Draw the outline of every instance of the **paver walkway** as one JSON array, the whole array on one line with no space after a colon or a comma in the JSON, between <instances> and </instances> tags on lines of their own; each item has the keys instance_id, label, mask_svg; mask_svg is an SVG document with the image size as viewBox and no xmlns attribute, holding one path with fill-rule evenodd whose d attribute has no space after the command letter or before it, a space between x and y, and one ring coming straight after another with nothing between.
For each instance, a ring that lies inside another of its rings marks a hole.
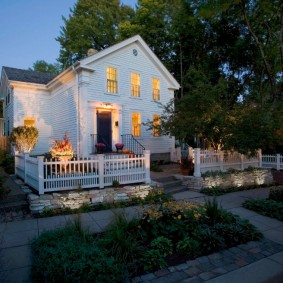
<instances>
[{"instance_id":1,"label":"paver walkway","mask_svg":"<svg viewBox=\"0 0 283 283\"><path fill-rule=\"evenodd\" d=\"M247 219L259 229L263 234L265 238L261 241L257 242L251 242L245 245L241 245L227 250L207 256L198 258L193 261L189 261L183 264L152 273L139 277L134 278L133 282L163 283L170 282L180 282L185 283L189 282L230 283L232 282L251 283L283 282L283 222L263 216L248 210L241 207L242 202L249 198L266 198L269 192L268 188L257 189L228 194L217 198L222 207L242 217ZM116 212L123 210L131 217L137 213L137 207L129 207L129 208L92 212L79 215L69 215L0 223L0 283L6 283L31 282L29 277L31 265L31 255L30 240L38 236L42 231L62 227L71 220L77 217L81 219L83 226L89 228L91 232L101 232L111 221ZM196 202L201 202L207 197L197 192L187 191L174 195L176 200L186 199Z\"/></svg>"}]
</instances>

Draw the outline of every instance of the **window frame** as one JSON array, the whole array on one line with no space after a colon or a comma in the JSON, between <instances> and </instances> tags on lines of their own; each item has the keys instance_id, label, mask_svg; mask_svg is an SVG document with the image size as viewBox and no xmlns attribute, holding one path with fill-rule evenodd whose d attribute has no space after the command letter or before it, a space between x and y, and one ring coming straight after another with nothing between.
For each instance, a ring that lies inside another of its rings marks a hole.
<instances>
[{"instance_id":1,"label":"window frame","mask_svg":"<svg viewBox=\"0 0 283 283\"><path fill-rule=\"evenodd\" d=\"M139 112L132 112L131 117L132 133L133 137L141 137L141 113ZM137 123L134 123L134 115L137 115L138 121ZM138 132L136 135L136 131Z\"/></svg>"},{"instance_id":2,"label":"window frame","mask_svg":"<svg viewBox=\"0 0 283 283\"><path fill-rule=\"evenodd\" d=\"M140 97L140 74L135 72L131 72L131 97ZM136 74L137 78L132 77L135 76Z\"/></svg>"},{"instance_id":3,"label":"window frame","mask_svg":"<svg viewBox=\"0 0 283 283\"><path fill-rule=\"evenodd\" d=\"M155 77L153 77L152 80L152 99L155 101L159 101L160 99L160 79Z\"/></svg>"},{"instance_id":4,"label":"window frame","mask_svg":"<svg viewBox=\"0 0 283 283\"><path fill-rule=\"evenodd\" d=\"M111 66L107 66L106 69L106 87L107 93L116 94L118 93L118 69L115 67ZM114 69L114 72L110 72L113 71ZM114 80L113 78L114 75Z\"/></svg>"}]
</instances>

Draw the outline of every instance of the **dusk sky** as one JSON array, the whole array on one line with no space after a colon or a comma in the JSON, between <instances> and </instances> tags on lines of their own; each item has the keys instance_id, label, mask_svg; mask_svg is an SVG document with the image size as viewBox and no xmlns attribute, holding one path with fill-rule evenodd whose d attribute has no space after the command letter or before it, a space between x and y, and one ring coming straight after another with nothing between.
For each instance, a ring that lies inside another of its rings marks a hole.
<instances>
[{"instance_id":1,"label":"dusk sky","mask_svg":"<svg viewBox=\"0 0 283 283\"><path fill-rule=\"evenodd\" d=\"M55 39L60 33L60 28L63 24L62 15L68 18L70 10L78 0L0 0L0 70L5 66L26 69L32 67L34 62L38 60L44 60L48 63L55 63L59 55L60 45ZM135 7L137 0L121 0L122 3Z\"/></svg>"}]
</instances>

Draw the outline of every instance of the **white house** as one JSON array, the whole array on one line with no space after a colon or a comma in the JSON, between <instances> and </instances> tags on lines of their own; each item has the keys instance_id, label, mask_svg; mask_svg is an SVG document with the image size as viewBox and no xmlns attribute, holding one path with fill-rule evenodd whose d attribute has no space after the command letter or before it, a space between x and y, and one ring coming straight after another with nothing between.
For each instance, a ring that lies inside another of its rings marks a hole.
<instances>
[{"instance_id":1,"label":"white house","mask_svg":"<svg viewBox=\"0 0 283 283\"><path fill-rule=\"evenodd\" d=\"M115 149L115 143L123 142L127 148L137 153L143 148L150 150L153 159L170 159L170 150L174 148L174 137L160 136L155 132L147 130L143 123L149 120L158 119L162 111L160 104L166 104L174 95L174 91L179 89L179 84L151 50L140 36L137 35L99 52L92 50L93 54L77 62L57 76L12 68L2 67L0 96L4 101L4 135L9 135L13 128L22 125L33 125L39 129L39 140L32 154L41 154L49 151L52 141L62 139L66 131L79 157L94 153L94 143L99 142L106 144L108 151Z\"/></svg>"}]
</instances>

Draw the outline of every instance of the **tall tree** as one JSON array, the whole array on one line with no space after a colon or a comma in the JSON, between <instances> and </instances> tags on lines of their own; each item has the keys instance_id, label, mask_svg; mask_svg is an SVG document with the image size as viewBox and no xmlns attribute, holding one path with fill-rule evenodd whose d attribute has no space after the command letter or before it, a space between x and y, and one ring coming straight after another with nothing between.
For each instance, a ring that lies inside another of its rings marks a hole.
<instances>
[{"instance_id":1,"label":"tall tree","mask_svg":"<svg viewBox=\"0 0 283 283\"><path fill-rule=\"evenodd\" d=\"M64 24L65 24L61 29L60 36L55 39L61 44L60 55L58 60L65 69L76 61L86 56L87 52L90 48L101 50L115 43L117 39L117 29L120 22L130 19L134 13L134 10L128 6L121 5L119 0L78 0L73 9L70 10L71 13L68 19L63 16Z\"/></svg>"},{"instance_id":2,"label":"tall tree","mask_svg":"<svg viewBox=\"0 0 283 283\"><path fill-rule=\"evenodd\" d=\"M33 67L29 69L31 70L39 72L48 73L56 75L60 73L61 71L60 65L58 63L52 64L50 64L43 60L37 60L33 65Z\"/></svg>"}]
</instances>

